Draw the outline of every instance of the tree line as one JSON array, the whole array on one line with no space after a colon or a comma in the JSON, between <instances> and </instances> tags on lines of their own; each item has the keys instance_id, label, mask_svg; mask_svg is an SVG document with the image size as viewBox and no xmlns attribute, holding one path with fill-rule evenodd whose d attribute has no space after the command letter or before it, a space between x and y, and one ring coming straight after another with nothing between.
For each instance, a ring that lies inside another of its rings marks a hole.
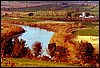
<instances>
[{"instance_id":1,"label":"tree line","mask_svg":"<svg viewBox=\"0 0 100 68\"><path fill-rule=\"evenodd\" d=\"M32 49L31 51L29 47L24 47L26 46L25 43L27 42L22 39L19 40L17 36L15 37L14 38L13 42L11 38L9 41L6 41L1 44L1 57L3 54L3 57L7 57L18 58L27 58L41 60L49 61L64 62L68 62L71 60L68 60L68 58L70 55L68 48L66 48L62 46L56 46L56 43L54 43L48 44L47 53L48 53L50 57L43 55L45 56L41 56L43 52L42 51L42 47L41 42L36 42L32 45ZM94 50L95 50L92 45L91 43L85 42L87 43L82 42L78 44L80 45L79 46L77 52L78 50L78 54L77 59L78 57L77 63L79 63L83 66L87 63L88 63L90 67L96 67L99 63L99 54L94 54Z\"/></svg>"}]
</instances>

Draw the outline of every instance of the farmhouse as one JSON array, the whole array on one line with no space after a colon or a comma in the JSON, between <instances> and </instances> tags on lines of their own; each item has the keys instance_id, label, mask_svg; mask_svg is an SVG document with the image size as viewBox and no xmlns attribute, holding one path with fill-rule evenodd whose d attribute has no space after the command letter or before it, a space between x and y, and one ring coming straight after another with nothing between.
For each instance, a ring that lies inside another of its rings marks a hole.
<instances>
[{"instance_id":1,"label":"farmhouse","mask_svg":"<svg viewBox=\"0 0 100 68\"><path fill-rule=\"evenodd\" d=\"M82 15L79 15L80 18L94 18L96 16L93 16L88 13L82 12Z\"/></svg>"}]
</instances>

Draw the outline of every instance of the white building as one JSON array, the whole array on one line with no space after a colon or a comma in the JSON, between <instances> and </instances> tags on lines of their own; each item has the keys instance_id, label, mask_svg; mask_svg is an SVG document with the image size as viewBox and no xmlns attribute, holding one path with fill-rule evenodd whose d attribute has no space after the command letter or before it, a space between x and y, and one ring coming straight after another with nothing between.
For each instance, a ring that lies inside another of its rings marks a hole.
<instances>
[{"instance_id":1,"label":"white building","mask_svg":"<svg viewBox=\"0 0 100 68\"><path fill-rule=\"evenodd\" d=\"M85 16L85 12L82 12L82 15L79 15L79 17L84 18L94 18L96 16L90 16L92 15L88 16Z\"/></svg>"},{"instance_id":2,"label":"white building","mask_svg":"<svg viewBox=\"0 0 100 68\"><path fill-rule=\"evenodd\" d=\"M82 16L85 17L85 12L82 12Z\"/></svg>"}]
</instances>

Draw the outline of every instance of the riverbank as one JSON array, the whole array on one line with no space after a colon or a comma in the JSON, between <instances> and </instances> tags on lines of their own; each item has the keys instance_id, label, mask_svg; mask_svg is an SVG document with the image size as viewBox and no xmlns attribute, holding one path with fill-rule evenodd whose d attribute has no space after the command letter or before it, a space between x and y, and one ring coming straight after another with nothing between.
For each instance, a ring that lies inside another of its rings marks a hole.
<instances>
[{"instance_id":1,"label":"riverbank","mask_svg":"<svg viewBox=\"0 0 100 68\"><path fill-rule=\"evenodd\" d=\"M80 24L82 23L69 22L64 22L62 23L58 22L54 23L51 21L52 22L48 21L46 21L42 22L44 21L38 22L27 22L15 20L1 20L1 22L9 23L14 24L27 25L25 26L35 27L36 28L37 27L41 29L44 29L50 31L56 32L60 32L65 33L63 32L67 33L71 33L72 32L67 30L71 29L76 28L82 28L86 26L82 25ZM47 23L44 22L49 22Z\"/></svg>"},{"instance_id":2,"label":"riverbank","mask_svg":"<svg viewBox=\"0 0 100 68\"><path fill-rule=\"evenodd\" d=\"M1 41L3 41L14 37L14 36L22 33L26 31L21 27L10 24L6 23L1 23L1 27L4 29L1 31Z\"/></svg>"}]
</instances>

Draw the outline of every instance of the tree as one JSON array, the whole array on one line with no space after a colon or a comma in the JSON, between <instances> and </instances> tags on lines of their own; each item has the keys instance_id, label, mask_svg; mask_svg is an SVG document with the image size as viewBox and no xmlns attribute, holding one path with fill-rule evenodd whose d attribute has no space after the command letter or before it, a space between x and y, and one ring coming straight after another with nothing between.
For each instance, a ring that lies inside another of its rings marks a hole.
<instances>
[{"instance_id":1,"label":"tree","mask_svg":"<svg viewBox=\"0 0 100 68\"><path fill-rule=\"evenodd\" d=\"M78 17L78 14L76 13L75 12L74 17Z\"/></svg>"},{"instance_id":2,"label":"tree","mask_svg":"<svg viewBox=\"0 0 100 68\"><path fill-rule=\"evenodd\" d=\"M93 57L93 53L94 49L91 43L85 42L87 43L81 42L80 46L79 47L79 51L80 57L82 60L83 61L85 62L83 63L90 63L90 61Z\"/></svg>"},{"instance_id":3,"label":"tree","mask_svg":"<svg viewBox=\"0 0 100 68\"><path fill-rule=\"evenodd\" d=\"M6 13L5 12L5 16L8 16L10 14Z\"/></svg>"},{"instance_id":4,"label":"tree","mask_svg":"<svg viewBox=\"0 0 100 68\"><path fill-rule=\"evenodd\" d=\"M84 52L84 55L88 56L92 56L94 49L91 43L81 43L80 47L79 48L81 53Z\"/></svg>"},{"instance_id":5,"label":"tree","mask_svg":"<svg viewBox=\"0 0 100 68\"><path fill-rule=\"evenodd\" d=\"M19 44L19 40L17 36L15 37L14 38L14 44Z\"/></svg>"},{"instance_id":6,"label":"tree","mask_svg":"<svg viewBox=\"0 0 100 68\"><path fill-rule=\"evenodd\" d=\"M86 15L85 13L86 17L90 16L90 13L86 13Z\"/></svg>"},{"instance_id":7,"label":"tree","mask_svg":"<svg viewBox=\"0 0 100 68\"><path fill-rule=\"evenodd\" d=\"M56 48L56 52L57 52L61 53L58 55L62 56L66 54L66 49L65 48L61 46L57 46Z\"/></svg>"},{"instance_id":8,"label":"tree","mask_svg":"<svg viewBox=\"0 0 100 68\"><path fill-rule=\"evenodd\" d=\"M76 11L79 12L79 8L76 8Z\"/></svg>"},{"instance_id":9,"label":"tree","mask_svg":"<svg viewBox=\"0 0 100 68\"><path fill-rule=\"evenodd\" d=\"M27 48L25 46L26 41L25 41L22 39L20 39L20 43L19 46L20 44L20 49L19 56L21 57L25 57L27 53Z\"/></svg>"},{"instance_id":10,"label":"tree","mask_svg":"<svg viewBox=\"0 0 100 68\"><path fill-rule=\"evenodd\" d=\"M52 44L48 44L49 56L50 54L51 58L54 56L56 49L56 44L54 43L50 43Z\"/></svg>"},{"instance_id":11,"label":"tree","mask_svg":"<svg viewBox=\"0 0 100 68\"><path fill-rule=\"evenodd\" d=\"M30 49L28 48L30 47L26 47L27 53L25 57L28 58L32 59L33 57L33 56Z\"/></svg>"},{"instance_id":12,"label":"tree","mask_svg":"<svg viewBox=\"0 0 100 68\"><path fill-rule=\"evenodd\" d=\"M71 18L72 16L71 12L68 12L67 14L67 18Z\"/></svg>"},{"instance_id":13,"label":"tree","mask_svg":"<svg viewBox=\"0 0 100 68\"><path fill-rule=\"evenodd\" d=\"M33 13L29 13L28 16L33 16Z\"/></svg>"},{"instance_id":14,"label":"tree","mask_svg":"<svg viewBox=\"0 0 100 68\"><path fill-rule=\"evenodd\" d=\"M20 42L17 36L16 38L15 36L14 41L12 54L12 57L17 58L21 58L26 57L26 56L28 52L28 50L25 46L26 41L25 41L22 39L20 39Z\"/></svg>"},{"instance_id":15,"label":"tree","mask_svg":"<svg viewBox=\"0 0 100 68\"><path fill-rule=\"evenodd\" d=\"M56 61L61 61L65 62L67 57L66 50L67 49L61 46L57 46L56 49L55 55L56 59Z\"/></svg>"},{"instance_id":16,"label":"tree","mask_svg":"<svg viewBox=\"0 0 100 68\"><path fill-rule=\"evenodd\" d=\"M42 47L40 42L36 42L32 45L32 49L34 56L35 54L35 58L39 56L40 54L41 56L42 51Z\"/></svg>"},{"instance_id":17,"label":"tree","mask_svg":"<svg viewBox=\"0 0 100 68\"><path fill-rule=\"evenodd\" d=\"M12 55L13 58L18 58L19 57L20 47L18 44L14 44Z\"/></svg>"},{"instance_id":18,"label":"tree","mask_svg":"<svg viewBox=\"0 0 100 68\"><path fill-rule=\"evenodd\" d=\"M93 67L98 67L99 65L99 53L95 53L94 50L94 49L91 43L85 42L81 42L79 48L79 53L80 59L82 63L81 63L83 66L87 63L91 65L87 65Z\"/></svg>"},{"instance_id":19,"label":"tree","mask_svg":"<svg viewBox=\"0 0 100 68\"><path fill-rule=\"evenodd\" d=\"M4 42L1 42L1 51L3 51L3 52L2 54L5 58L7 53L8 54L10 55L12 52L12 46L13 48L12 42L12 38L8 38L10 37L6 38L7 39L2 41Z\"/></svg>"},{"instance_id":20,"label":"tree","mask_svg":"<svg viewBox=\"0 0 100 68\"><path fill-rule=\"evenodd\" d=\"M96 16L93 14L91 14L91 16Z\"/></svg>"},{"instance_id":21,"label":"tree","mask_svg":"<svg viewBox=\"0 0 100 68\"><path fill-rule=\"evenodd\" d=\"M12 57L17 58L19 56L20 50L20 44L19 46L20 42L18 38L19 37L14 37L14 42L13 46Z\"/></svg>"},{"instance_id":22,"label":"tree","mask_svg":"<svg viewBox=\"0 0 100 68\"><path fill-rule=\"evenodd\" d=\"M48 44L48 49L51 50L55 51L56 49L56 44L54 43L50 43L52 44Z\"/></svg>"}]
</instances>

